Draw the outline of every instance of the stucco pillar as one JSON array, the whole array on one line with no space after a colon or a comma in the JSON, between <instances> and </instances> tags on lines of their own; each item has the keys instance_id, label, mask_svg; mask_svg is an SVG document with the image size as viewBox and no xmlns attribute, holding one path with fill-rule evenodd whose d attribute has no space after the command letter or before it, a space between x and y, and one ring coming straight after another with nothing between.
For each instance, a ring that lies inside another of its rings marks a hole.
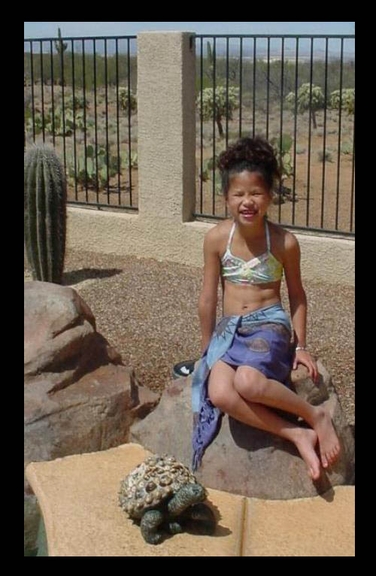
<instances>
[{"instance_id":1,"label":"stucco pillar","mask_svg":"<svg viewBox=\"0 0 376 576\"><path fill-rule=\"evenodd\" d=\"M139 174L139 218L167 218L179 223L191 220L195 202L195 49L194 34L189 32L143 32L138 35L138 82L137 89L138 111L138 152Z\"/></svg>"}]
</instances>

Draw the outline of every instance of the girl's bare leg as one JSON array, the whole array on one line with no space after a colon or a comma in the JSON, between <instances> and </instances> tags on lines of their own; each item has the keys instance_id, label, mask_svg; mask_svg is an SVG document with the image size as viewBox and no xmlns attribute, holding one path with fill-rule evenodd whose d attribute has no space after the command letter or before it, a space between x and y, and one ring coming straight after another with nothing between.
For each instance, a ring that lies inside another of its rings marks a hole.
<instances>
[{"instance_id":1,"label":"girl's bare leg","mask_svg":"<svg viewBox=\"0 0 376 576\"><path fill-rule=\"evenodd\" d=\"M234 379L234 388L245 400L262 404L271 407L277 408L301 417L315 430L319 441L320 455L322 465L325 469L336 461L340 451L340 444L332 422L331 417L327 410L321 406L313 406L300 397L294 392L276 380L268 379L260 372L256 369L245 366L241 366L236 371Z\"/></svg>"},{"instance_id":2,"label":"girl's bare leg","mask_svg":"<svg viewBox=\"0 0 376 576\"><path fill-rule=\"evenodd\" d=\"M302 428L283 419L271 410L260 404L247 401L234 389L235 370L224 362L218 361L213 367L209 378L208 389L209 396L213 404L237 420L251 426L277 435L290 441L295 445L306 464L310 477L316 481L320 475L320 462L315 450L317 435L314 430Z\"/></svg>"}]
</instances>

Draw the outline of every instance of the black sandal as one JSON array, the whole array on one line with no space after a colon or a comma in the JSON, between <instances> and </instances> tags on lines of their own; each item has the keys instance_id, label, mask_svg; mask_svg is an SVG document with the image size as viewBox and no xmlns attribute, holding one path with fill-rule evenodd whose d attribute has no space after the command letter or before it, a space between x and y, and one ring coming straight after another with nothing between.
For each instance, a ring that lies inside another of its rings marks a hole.
<instances>
[{"instance_id":1,"label":"black sandal","mask_svg":"<svg viewBox=\"0 0 376 576\"><path fill-rule=\"evenodd\" d=\"M173 377L176 378L185 377L191 374L194 370L194 366L197 360L195 359L196 360L191 360L183 361L174 365L173 370Z\"/></svg>"}]
</instances>

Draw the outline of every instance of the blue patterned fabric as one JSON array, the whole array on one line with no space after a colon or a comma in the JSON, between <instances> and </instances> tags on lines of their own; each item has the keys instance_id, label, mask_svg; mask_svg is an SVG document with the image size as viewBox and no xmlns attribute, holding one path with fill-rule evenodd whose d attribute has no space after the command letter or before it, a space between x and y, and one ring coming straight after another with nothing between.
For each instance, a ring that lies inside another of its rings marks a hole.
<instances>
[{"instance_id":1,"label":"blue patterned fabric","mask_svg":"<svg viewBox=\"0 0 376 576\"><path fill-rule=\"evenodd\" d=\"M272 378L285 383L291 370L291 355L290 350L291 328L289 318L280 303L244 315L223 317L218 323L207 348L198 363L192 377L192 396L193 428L192 443L193 451L192 468L194 472L200 465L205 450L213 440L219 431L222 412L212 404L208 396L208 379L213 365L220 359L234 366L246 365L251 366L259 370L268 378Z\"/></svg>"}]
</instances>

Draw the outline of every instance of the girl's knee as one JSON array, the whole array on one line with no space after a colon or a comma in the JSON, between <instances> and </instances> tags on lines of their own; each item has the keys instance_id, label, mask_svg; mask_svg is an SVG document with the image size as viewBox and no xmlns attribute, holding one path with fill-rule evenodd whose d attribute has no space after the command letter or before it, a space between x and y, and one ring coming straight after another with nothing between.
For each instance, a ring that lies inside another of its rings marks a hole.
<instances>
[{"instance_id":1,"label":"girl's knee","mask_svg":"<svg viewBox=\"0 0 376 576\"><path fill-rule=\"evenodd\" d=\"M208 395L210 400L214 406L223 412L227 413L232 410L234 392L225 388L221 386L209 384L208 391Z\"/></svg>"},{"instance_id":2,"label":"girl's knee","mask_svg":"<svg viewBox=\"0 0 376 576\"><path fill-rule=\"evenodd\" d=\"M244 369L241 366L237 371L234 380L234 388L240 395L248 400L257 400L263 396L267 380L262 373L257 370L248 367Z\"/></svg>"}]
</instances>

